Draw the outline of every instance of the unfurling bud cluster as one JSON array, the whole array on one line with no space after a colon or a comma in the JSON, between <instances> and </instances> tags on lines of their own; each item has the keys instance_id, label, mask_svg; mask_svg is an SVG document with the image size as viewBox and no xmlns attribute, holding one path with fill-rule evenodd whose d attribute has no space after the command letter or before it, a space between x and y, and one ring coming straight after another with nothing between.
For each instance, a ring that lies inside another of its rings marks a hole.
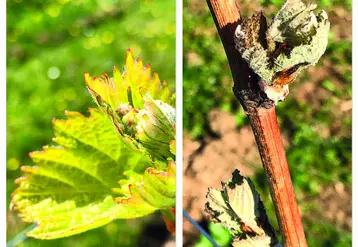
<instances>
[{"instance_id":1,"label":"unfurling bud cluster","mask_svg":"<svg viewBox=\"0 0 358 247\"><path fill-rule=\"evenodd\" d=\"M134 60L131 51L128 50L126 58L126 64L124 72L121 74L115 66L114 71L114 75L111 79L105 74L100 77L90 77L88 73L84 74L87 86L93 98L100 108L109 115L116 129L124 141L133 147L142 149L149 153L152 157L163 160L170 158L174 158L172 147L175 140L175 109L170 105L174 100L174 94L171 94L166 82L161 83L158 74L151 75L150 66L144 66L141 59Z\"/></svg>"}]
</instances>

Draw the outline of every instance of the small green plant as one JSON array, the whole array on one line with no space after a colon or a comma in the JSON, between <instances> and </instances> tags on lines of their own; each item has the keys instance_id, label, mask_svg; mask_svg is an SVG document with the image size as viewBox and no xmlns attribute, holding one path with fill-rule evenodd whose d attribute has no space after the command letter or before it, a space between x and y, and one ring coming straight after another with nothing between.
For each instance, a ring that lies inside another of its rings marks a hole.
<instances>
[{"instance_id":1,"label":"small green plant","mask_svg":"<svg viewBox=\"0 0 358 247\"><path fill-rule=\"evenodd\" d=\"M210 235L213 239L219 246L226 247L230 246L230 245L232 238L230 232L224 227L218 224L216 224L209 222L208 227L209 233ZM195 247L212 247L212 244L205 236L201 235L199 240L198 241L194 246Z\"/></svg>"},{"instance_id":2,"label":"small green plant","mask_svg":"<svg viewBox=\"0 0 358 247\"><path fill-rule=\"evenodd\" d=\"M25 175L15 181L19 186L12 195L12 207L17 210L24 221L36 223L36 227L26 235L41 239L53 239L77 234L103 225L117 219L125 219L141 217L159 211L163 213L168 229L174 232L175 180L175 120L174 95L170 91L166 82L161 82L157 73L152 74L150 66L144 66L142 60L133 58L132 51L128 50L123 74L115 66L112 79L105 74L99 77L92 77L85 72L86 85L98 106L98 109L89 109L90 117L86 117L77 112L66 112L67 120L53 120L55 136L52 145L44 147L42 151L29 154L36 165L21 167Z\"/></svg>"}]
</instances>

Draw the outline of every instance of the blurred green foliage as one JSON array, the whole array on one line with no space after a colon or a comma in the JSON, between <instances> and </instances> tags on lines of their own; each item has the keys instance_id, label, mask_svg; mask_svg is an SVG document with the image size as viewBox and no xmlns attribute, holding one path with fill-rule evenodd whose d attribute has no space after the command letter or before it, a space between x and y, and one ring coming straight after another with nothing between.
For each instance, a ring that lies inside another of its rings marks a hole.
<instances>
[{"instance_id":1,"label":"blurred green foliage","mask_svg":"<svg viewBox=\"0 0 358 247\"><path fill-rule=\"evenodd\" d=\"M83 73L88 72L92 75L99 75L105 72L111 76L114 65L123 66L126 49L131 48L134 55L142 57L145 62L150 60L153 71L158 72L162 80L166 80L173 90L175 83L175 1L168 0L164 1L147 0L143 1L119 0L62 0L50 1L38 0L34 1L14 0L7 0L7 165L7 207L10 202L10 195L15 188L14 179L20 176L19 166L32 164L27 154L50 143L53 136L51 122L52 118L63 119L65 110L78 111L88 115L87 108L95 106L85 86ZM103 228L73 237L59 240L41 242L37 240L26 240L25 246L100 246L133 246L136 242L136 235L140 234L142 224L139 219L138 226L132 222L129 229L123 220L109 225L110 232ZM7 238L11 238L26 227L13 212L8 211Z\"/></svg>"},{"instance_id":2,"label":"blurred green foliage","mask_svg":"<svg viewBox=\"0 0 358 247\"><path fill-rule=\"evenodd\" d=\"M126 221L122 220L118 220L118 222L113 222L103 227L96 229L77 235L70 237L51 240L40 240L29 238L19 245L14 246L39 247L43 247L50 246L54 247L71 246L84 246L88 247L107 246L123 246L125 247L140 246L140 243L144 243L149 240L141 237L144 227L150 227L150 220L153 220L153 217L148 216L150 217L146 217L134 220Z\"/></svg>"},{"instance_id":3,"label":"blurred green foliage","mask_svg":"<svg viewBox=\"0 0 358 247\"><path fill-rule=\"evenodd\" d=\"M229 231L225 228L218 224L216 224L209 222L208 227L208 232L213 239L218 245L222 247L226 247L230 246L231 240L231 235ZM201 235L199 240L198 241L194 246L195 247L211 247L213 246L211 242L203 235Z\"/></svg>"},{"instance_id":4,"label":"blurred green foliage","mask_svg":"<svg viewBox=\"0 0 358 247\"><path fill-rule=\"evenodd\" d=\"M352 161L351 140L351 129L352 125L351 112L352 83L351 70L352 55L351 26L346 24L351 18L352 0L316 0L319 9L325 8L331 21L331 31L327 51L319 63L308 72L302 73L296 81L289 87L291 92L286 101L278 104L277 109L278 120L283 134L288 140L287 156L296 193L303 213L306 232L309 246L349 246L352 240L350 229L336 225L327 219L316 220L304 214L311 215L313 211L317 216L322 216L321 206L316 199L314 202L305 202L305 198L319 197L319 193L326 187L331 187L338 183L343 183L346 188L351 188L352 177L351 172ZM193 138L199 139L211 134L208 121L208 113L213 107L234 113L238 128L248 124L247 117L239 105L232 92L233 84L230 71L223 48L214 23L205 2L184 0L184 127L187 133ZM259 0L253 1L243 0L239 1L241 14L246 17L262 9L268 20L273 16L275 11L281 6L284 0ZM278 228L274 211L263 170L260 170L253 180L257 186L268 212L270 219L277 230ZM306 84L308 90L299 87Z\"/></svg>"},{"instance_id":5,"label":"blurred green foliage","mask_svg":"<svg viewBox=\"0 0 358 247\"><path fill-rule=\"evenodd\" d=\"M323 8L329 8L340 5L346 7L351 8L352 6L352 0L316 0L317 5ZM278 7L279 7L283 4L285 0L260 0L259 2L264 6L274 5ZM244 0L246 1L248 0Z\"/></svg>"}]
</instances>

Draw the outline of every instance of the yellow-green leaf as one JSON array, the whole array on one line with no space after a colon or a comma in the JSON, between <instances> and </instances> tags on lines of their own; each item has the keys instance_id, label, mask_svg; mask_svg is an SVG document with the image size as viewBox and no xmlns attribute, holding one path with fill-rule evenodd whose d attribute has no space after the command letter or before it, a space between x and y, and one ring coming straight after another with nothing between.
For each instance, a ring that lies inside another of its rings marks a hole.
<instances>
[{"instance_id":1,"label":"yellow-green leaf","mask_svg":"<svg viewBox=\"0 0 358 247\"><path fill-rule=\"evenodd\" d=\"M86 231L103 225L113 220L121 218L134 218L143 216L164 208L175 206L175 175L169 165L169 170L162 165L154 164L150 157L139 151L128 147L116 133L110 120L105 114L98 110L91 109L89 118L75 112L66 112L68 120L54 120L54 127L56 136L53 141L59 145L44 147L43 151L31 153L31 157L36 165L21 167L25 175L16 181L20 185L13 194L12 204L24 221L37 223L37 227L27 234L32 237L44 239L50 239L68 236ZM122 198L123 202L117 199Z\"/></svg>"}]
</instances>

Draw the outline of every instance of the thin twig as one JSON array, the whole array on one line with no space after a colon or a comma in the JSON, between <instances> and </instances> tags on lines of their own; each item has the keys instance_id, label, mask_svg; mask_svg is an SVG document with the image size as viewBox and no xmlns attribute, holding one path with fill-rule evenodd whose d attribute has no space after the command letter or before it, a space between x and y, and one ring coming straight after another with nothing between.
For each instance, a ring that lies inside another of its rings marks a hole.
<instances>
[{"instance_id":1,"label":"thin twig","mask_svg":"<svg viewBox=\"0 0 358 247\"><path fill-rule=\"evenodd\" d=\"M210 235L198 224L195 220L191 218L189 214L183 209L183 213L184 217L186 217L195 228L209 240L214 247L220 247Z\"/></svg>"},{"instance_id":2,"label":"thin twig","mask_svg":"<svg viewBox=\"0 0 358 247\"><path fill-rule=\"evenodd\" d=\"M242 105L250 121L255 137L268 182L276 213L277 218L283 238L284 247L306 247L307 244L292 184L286 156L281 137L276 115L275 106L258 87L258 82L259 78L253 73L234 46L234 32L241 18L238 6L235 0L207 0L208 5L214 20L224 47L231 70L234 82L233 92Z\"/></svg>"},{"instance_id":3,"label":"thin twig","mask_svg":"<svg viewBox=\"0 0 358 247\"><path fill-rule=\"evenodd\" d=\"M24 234L30 231L36 227L36 224L32 224L24 230L19 233L9 241L7 242L6 247L14 247L19 245L25 241L28 238L26 234Z\"/></svg>"}]
</instances>

